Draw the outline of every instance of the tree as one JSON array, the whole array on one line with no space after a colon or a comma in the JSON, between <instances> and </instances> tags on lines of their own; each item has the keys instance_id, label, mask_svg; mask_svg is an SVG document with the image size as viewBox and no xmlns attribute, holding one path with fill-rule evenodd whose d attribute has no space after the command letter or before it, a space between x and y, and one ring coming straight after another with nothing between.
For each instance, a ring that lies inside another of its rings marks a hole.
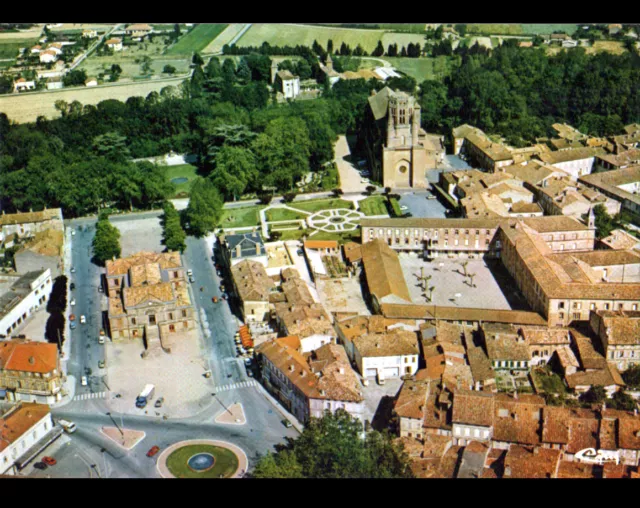
<instances>
[{"instance_id":1,"label":"tree","mask_svg":"<svg viewBox=\"0 0 640 508\"><path fill-rule=\"evenodd\" d=\"M177 39L179 38L181 34L181 30L179 22L174 25L174 29L173 36L176 40Z\"/></svg>"},{"instance_id":2,"label":"tree","mask_svg":"<svg viewBox=\"0 0 640 508\"><path fill-rule=\"evenodd\" d=\"M122 73L122 71L121 67L117 64L112 64L111 68L110 69L110 82L114 82L118 81L119 78Z\"/></svg>"},{"instance_id":3,"label":"tree","mask_svg":"<svg viewBox=\"0 0 640 508\"><path fill-rule=\"evenodd\" d=\"M611 400L607 401L607 407L619 410L632 411L637 408L637 404L634 398L625 391L623 390L619 390L612 396Z\"/></svg>"},{"instance_id":4,"label":"tree","mask_svg":"<svg viewBox=\"0 0 640 508\"><path fill-rule=\"evenodd\" d=\"M83 86L87 79L87 75L85 69L79 70L76 69L69 72L63 77L63 83L65 87L78 86Z\"/></svg>"},{"instance_id":5,"label":"tree","mask_svg":"<svg viewBox=\"0 0 640 508\"><path fill-rule=\"evenodd\" d=\"M461 36L459 37L465 37L465 36L467 32L467 25L465 24L456 24L454 28L455 28L456 32Z\"/></svg>"},{"instance_id":6,"label":"tree","mask_svg":"<svg viewBox=\"0 0 640 508\"><path fill-rule=\"evenodd\" d=\"M606 393L604 387L600 385L593 385L588 391L581 396L581 401L588 404L601 404L606 398Z\"/></svg>"},{"instance_id":7,"label":"tree","mask_svg":"<svg viewBox=\"0 0 640 508\"><path fill-rule=\"evenodd\" d=\"M260 193L259 192L258 197L260 204L267 205L272 201L273 197L274 196L270 193Z\"/></svg>"},{"instance_id":8,"label":"tree","mask_svg":"<svg viewBox=\"0 0 640 508\"><path fill-rule=\"evenodd\" d=\"M162 218L163 234L163 243L169 251L179 251L181 254L186 248L186 234L181 224L180 215L171 201L166 201L163 206L164 214Z\"/></svg>"},{"instance_id":9,"label":"tree","mask_svg":"<svg viewBox=\"0 0 640 508\"><path fill-rule=\"evenodd\" d=\"M176 69L174 66L170 65L165 65L162 72L168 74L172 75L175 74L176 70Z\"/></svg>"},{"instance_id":10,"label":"tree","mask_svg":"<svg viewBox=\"0 0 640 508\"><path fill-rule=\"evenodd\" d=\"M327 43L327 53L331 54L333 53L334 45L332 39L329 39Z\"/></svg>"},{"instance_id":11,"label":"tree","mask_svg":"<svg viewBox=\"0 0 640 508\"><path fill-rule=\"evenodd\" d=\"M285 203L289 203L293 202L293 201L297 195L297 193L293 192L287 192L289 193L284 193L282 196L282 198Z\"/></svg>"},{"instance_id":12,"label":"tree","mask_svg":"<svg viewBox=\"0 0 640 508\"><path fill-rule=\"evenodd\" d=\"M377 45L373 52L372 51L372 56L378 57L384 55L384 48L382 44L381 40L379 40Z\"/></svg>"},{"instance_id":13,"label":"tree","mask_svg":"<svg viewBox=\"0 0 640 508\"><path fill-rule=\"evenodd\" d=\"M467 277L468 275L467 271L467 267L469 263L469 259L464 261L459 264L461 265L463 269L463 273L464 277Z\"/></svg>"},{"instance_id":14,"label":"tree","mask_svg":"<svg viewBox=\"0 0 640 508\"><path fill-rule=\"evenodd\" d=\"M630 366L627 370L622 373L622 377L624 381L630 388L635 389L640 387L640 364L635 364Z\"/></svg>"},{"instance_id":15,"label":"tree","mask_svg":"<svg viewBox=\"0 0 640 508\"><path fill-rule=\"evenodd\" d=\"M243 194L248 185L253 185L258 176L254 155L249 149L239 146L224 145L217 154L216 161L216 166L210 177L214 184L225 197L236 199Z\"/></svg>"},{"instance_id":16,"label":"tree","mask_svg":"<svg viewBox=\"0 0 640 508\"><path fill-rule=\"evenodd\" d=\"M223 207L223 198L210 180L199 177L194 180L191 188L189 203L184 213L184 218L191 232L196 236L202 236L213 231L220 221Z\"/></svg>"},{"instance_id":17,"label":"tree","mask_svg":"<svg viewBox=\"0 0 640 508\"><path fill-rule=\"evenodd\" d=\"M242 58L237 68L236 75L238 79L245 83L251 80L251 70L245 58Z\"/></svg>"},{"instance_id":18,"label":"tree","mask_svg":"<svg viewBox=\"0 0 640 508\"><path fill-rule=\"evenodd\" d=\"M108 214L101 214L96 225L96 232L92 244L94 257L93 261L101 266L104 266L105 261L114 258L120 257L121 249L119 241L120 237L120 231L108 221Z\"/></svg>"},{"instance_id":19,"label":"tree","mask_svg":"<svg viewBox=\"0 0 640 508\"><path fill-rule=\"evenodd\" d=\"M428 288L429 294L429 301L433 301L433 291L435 290L435 286L432 286Z\"/></svg>"},{"instance_id":20,"label":"tree","mask_svg":"<svg viewBox=\"0 0 640 508\"><path fill-rule=\"evenodd\" d=\"M129 157L129 150L126 145L126 137L116 132L109 132L102 135L97 136L93 139L92 146L97 155L102 156L115 161L126 161Z\"/></svg>"},{"instance_id":21,"label":"tree","mask_svg":"<svg viewBox=\"0 0 640 508\"><path fill-rule=\"evenodd\" d=\"M322 418L312 418L297 439L287 438L287 443L276 447L276 453L266 455L259 460L252 476L257 478L413 478L408 458L401 445L395 443L388 432L368 431L363 439L362 423L341 408L334 413L326 412Z\"/></svg>"},{"instance_id":22,"label":"tree","mask_svg":"<svg viewBox=\"0 0 640 508\"><path fill-rule=\"evenodd\" d=\"M616 226L612 218L607 211L606 207L602 204L597 204L593 209L594 214L595 218L596 234L598 239L604 238L610 235L612 230L615 229Z\"/></svg>"},{"instance_id":23,"label":"tree","mask_svg":"<svg viewBox=\"0 0 640 508\"><path fill-rule=\"evenodd\" d=\"M197 65L195 66L200 66L204 65L204 61L198 52L195 52L192 59L192 64Z\"/></svg>"}]
</instances>

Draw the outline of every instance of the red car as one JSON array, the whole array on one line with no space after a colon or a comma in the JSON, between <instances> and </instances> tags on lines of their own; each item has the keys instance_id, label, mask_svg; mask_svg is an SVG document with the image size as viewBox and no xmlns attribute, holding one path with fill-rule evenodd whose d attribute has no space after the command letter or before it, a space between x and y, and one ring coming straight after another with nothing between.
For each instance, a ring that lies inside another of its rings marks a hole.
<instances>
[{"instance_id":1,"label":"red car","mask_svg":"<svg viewBox=\"0 0 640 508\"><path fill-rule=\"evenodd\" d=\"M214 303L217 303L218 301L218 297L214 296L212 299L213 304Z\"/></svg>"},{"instance_id":2,"label":"red car","mask_svg":"<svg viewBox=\"0 0 640 508\"><path fill-rule=\"evenodd\" d=\"M42 459L42 463L43 462L49 466L53 466L56 465L57 461L52 457L48 456L44 456Z\"/></svg>"},{"instance_id":3,"label":"red car","mask_svg":"<svg viewBox=\"0 0 640 508\"><path fill-rule=\"evenodd\" d=\"M152 457L156 455L159 451L161 449L157 446L153 446L147 453L147 457Z\"/></svg>"},{"instance_id":4,"label":"red car","mask_svg":"<svg viewBox=\"0 0 640 508\"><path fill-rule=\"evenodd\" d=\"M72 314L69 316L69 320L72 321L76 320L75 319L75 315L73 314Z\"/></svg>"}]
</instances>

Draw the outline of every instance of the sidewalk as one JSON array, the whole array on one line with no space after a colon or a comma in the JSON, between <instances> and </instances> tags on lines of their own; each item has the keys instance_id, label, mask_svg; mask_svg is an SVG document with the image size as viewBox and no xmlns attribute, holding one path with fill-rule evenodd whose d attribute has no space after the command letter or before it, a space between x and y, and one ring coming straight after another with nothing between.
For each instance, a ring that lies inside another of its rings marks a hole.
<instances>
[{"instance_id":1,"label":"sidewalk","mask_svg":"<svg viewBox=\"0 0 640 508\"><path fill-rule=\"evenodd\" d=\"M304 426L275 399L264 387L261 383L258 383L257 388L272 405L280 412L283 417L291 422L293 426L298 432L302 433Z\"/></svg>"}]
</instances>

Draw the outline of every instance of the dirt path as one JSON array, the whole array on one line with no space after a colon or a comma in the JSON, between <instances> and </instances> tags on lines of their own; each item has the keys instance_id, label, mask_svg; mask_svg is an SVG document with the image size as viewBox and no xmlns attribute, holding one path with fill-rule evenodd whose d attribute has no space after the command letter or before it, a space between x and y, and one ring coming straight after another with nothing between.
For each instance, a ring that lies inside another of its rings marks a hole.
<instances>
[{"instance_id":1,"label":"dirt path","mask_svg":"<svg viewBox=\"0 0 640 508\"><path fill-rule=\"evenodd\" d=\"M364 183L361 183L362 177L352 162L344 159L350 155L350 151L345 135L340 135L335 146L335 161L339 172L341 188L344 194L365 191L368 184Z\"/></svg>"}]
</instances>

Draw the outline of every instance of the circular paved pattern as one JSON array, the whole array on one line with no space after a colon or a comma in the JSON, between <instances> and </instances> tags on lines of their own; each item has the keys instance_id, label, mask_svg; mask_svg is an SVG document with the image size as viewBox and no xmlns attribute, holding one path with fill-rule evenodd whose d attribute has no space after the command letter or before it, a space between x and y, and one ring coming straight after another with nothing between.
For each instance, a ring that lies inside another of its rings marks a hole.
<instances>
[{"instance_id":1,"label":"circular paved pattern","mask_svg":"<svg viewBox=\"0 0 640 508\"><path fill-rule=\"evenodd\" d=\"M156 466L160 475L164 478L177 478L172 474L167 465L167 460L172 453L177 450L186 446L201 445L208 445L226 449L232 452L236 457L238 461L237 471L226 477L231 478L237 478L242 477L248 468L248 460L244 451L240 448L230 443L222 441L201 439L199 440L189 440L176 443L170 446L163 451L158 458Z\"/></svg>"},{"instance_id":2,"label":"circular paved pattern","mask_svg":"<svg viewBox=\"0 0 640 508\"><path fill-rule=\"evenodd\" d=\"M364 215L362 212L346 209L328 209L314 213L306 219L309 227L322 231L329 232L347 232L356 230L359 226L360 220Z\"/></svg>"}]
</instances>

